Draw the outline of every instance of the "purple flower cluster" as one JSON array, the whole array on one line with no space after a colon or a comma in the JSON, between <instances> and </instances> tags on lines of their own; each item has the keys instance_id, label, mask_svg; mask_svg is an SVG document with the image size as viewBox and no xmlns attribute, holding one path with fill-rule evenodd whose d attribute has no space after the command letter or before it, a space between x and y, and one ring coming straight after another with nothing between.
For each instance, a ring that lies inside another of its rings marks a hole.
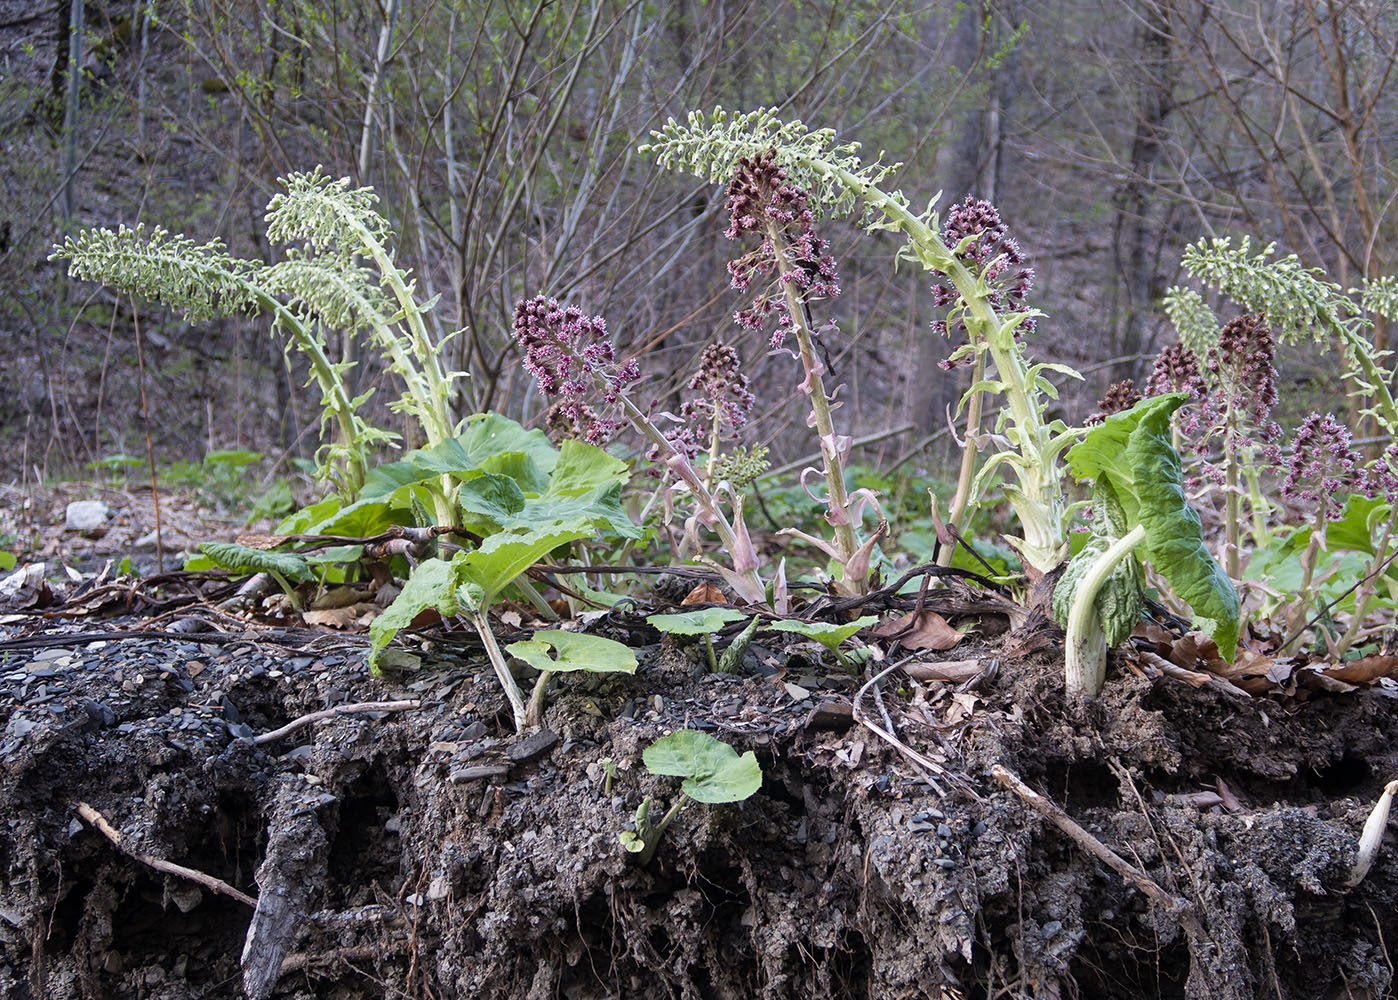
<instances>
[{"instance_id":1,"label":"purple flower cluster","mask_svg":"<svg viewBox=\"0 0 1398 1000\"><path fill-rule=\"evenodd\" d=\"M752 301L733 316L740 325L758 332L766 330L770 316L776 316L777 326L771 337L772 347L780 347L792 323L778 280L795 285L800 299L807 302L820 298L834 298L840 293L834 259L828 252L828 244L816 234L807 192L788 181L786 171L777 165L775 148L754 156L740 158L736 172L728 184L726 206L731 220L724 235L735 241L751 233L760 240L759 246L727 264L732 287L747 293L758 287ZM785 258L786 266L779 265L779 255Z\"/></svg>"},{"instance_id":2,"label":"purple flower cluster","mask_svg":"<svg viewBox=\"0 0 1398 1000\"><path fill-rule=\"evenodd\" d=\"M754 404L754 397L749 388L749 378L740 371L741 361L736 350L730 346L722 344L710 344L704 352L699 370L687 385L688 390L700 392L699 396L682 404L681 414L686 420L713 423L716 413L720 422L733 438L745 426L749 412Z\"/></svg>"},{"instance_id":3,"label":"purple flower cluster","mask_svg":"<svg viewBox=\"0 0 1398 1000\"><path fill-rule=\"evenodd\" d=\"M566 421L588 442L600 445L609 440L622 423L600 416L586 402L586 397L599 388L606 405L615 405L628 385L640 379L639 368L634 358L619 366L602 317L587 317L575 307L562 307L554 300L540 295L531 300L522 300L516 304L512 334L525 351L524 368L536 378L540 391L556 404L555 420Z\"/></svg>"},{"instance_id":4,"label":"purple flower cluster","mask_svg":"<svg viewBox=\"0 0 1398 1000\"><path fill-rule=\"evenodd\" d=\"M1360 456L1351 448L1351 431L1331 415L1312 412L1295 432L1292 454L1280 490L1281 497L1293 502L1308 502L1320 504L1331 520L1340 517L1343 504L1336 499L1339 494L1367 490L1366 476L1360 465Z\"/></svg>"},{"instance_id":5,"label":"purple flower cluster","mask_svg":"<svg viewBox=\"0 0 1398 1000\"><path fill-rule=\"evenodd\" d=\"M1099 412L1088 417L1084 423L1089 426L1102 423L1108 415L1128 410L1144 398L1141 392L1136 390L1133 380L1127 379L1109 387L1104 397L1098 404Z\"/></svg>"},{"instance_id":6,"label":"purple flower cluster","mask_svg":"<svg viewBox=\"0 0 1398 1000\"><path fill-rule=\"evenodd\" d=\"M1024 266L1025 256L1018 242L1010 235L998 211L990 202L969 196L949 211L944 225L943 240L954 250L964 239L975 237L956 255L970 270L984 279L989 288L988 301L998 311L1021 312L1034 280L1034 269ZM961 296L952 284L937 283L932 288L934 307L953 308L961 303ZM946 320L938 320L932 324L934 331L945 335L949 332ZM1034 319L1028 319L1018 328L1017 333L1032 332L1035 327ZM958 324L957 331L965 333L965 324ZM951 364L943 361L942 367L951 368Z\"/></svg>"}]
</instances>

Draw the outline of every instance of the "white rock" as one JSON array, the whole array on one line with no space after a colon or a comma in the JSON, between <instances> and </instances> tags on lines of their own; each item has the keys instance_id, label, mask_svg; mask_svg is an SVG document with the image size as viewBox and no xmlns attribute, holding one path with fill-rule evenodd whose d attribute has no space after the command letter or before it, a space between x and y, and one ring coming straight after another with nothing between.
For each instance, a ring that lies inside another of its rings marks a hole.
<instances>
[{"instance_id":1,"label":"white rock","mask_svg":"<svg viewBox=\"0 0 1398 1000\"><path fill-rule=\"evenodd\" d=\"M107 505L101 501L73 501L67 505L65 522L68 529L83 532L95 531L103 528L111 513Z\"/></svg>"}]
</instances>

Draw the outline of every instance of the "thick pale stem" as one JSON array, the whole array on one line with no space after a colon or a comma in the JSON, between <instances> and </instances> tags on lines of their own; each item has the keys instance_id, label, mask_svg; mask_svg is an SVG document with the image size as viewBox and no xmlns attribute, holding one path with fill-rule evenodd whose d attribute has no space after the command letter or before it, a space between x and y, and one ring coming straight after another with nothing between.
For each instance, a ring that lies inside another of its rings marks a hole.
<instances>
[{"instance_id":1,"label":"thick pale stem","mask_svg":"<svg viewBox=\"0 0 1398 1000\"><path fill-rule=\"evenodd\" d=\"M1308 617L1311 606L1309 596L1317 558L1321 549L1326 516L1323 504L1312 527L1310 539L1300 558L1303 574L1302 580L1290 612L1287 616L1287 639L1277 651L1277 655L1285 654L1286 650L1299 640Z\"/></svg>"},{"instance_id":2,"label":"thick pale stem","mask_svg":"<svg viewBox=\"0 0 1398 1000\"><path fill-rule=\"evenodd\" d=\"M473 611L471 615L471 621L482 641L487 655L510 704L514 719L516 732L521 733L528 727L528 713L522 693L510 670L490 627L484 611Z\"/></svg>"},{"instance_id":3,"label":"thick pale stem","mask_svg":"<svg viewBox=\"0 0 1398 1000\"><path fill-rule=\"evenodd\" d=\"M1385 564L1395 525L1395 518L1390 516L1375 550L1375 555L1366 568L1365 576L1356 595L1354 613L1337 646L1336 654L1342 657L1354 643L1361 629L1376 591L1377 577Z\"/></svg>"},{"instance_id":4,"label":"thick pale stem","mask_svg":"<svg viewBox=\"0 0 1398 1000\"><path fill-rule=\"evenodd\" d=\"M658 823L654 824L642 836L645 846L638 858L638 863L643 866L653 858L661 838L668 827L684 806L691 800L684 793L679 793L679 797Z\"/></svg>"},{"instance_id":5,"label":"thick pale stem","mask_svg":"<svg viewBox=\"0 0 1398 1000\"><path fill-rule=\"evenodd\" d=\"M1092 698L1099 693L1104 683L1107 647L1096 607L1097 595L1115 568L1146 540L1145 526L1138 525L1112 544L1093 564L1079 585L1069 614L1065 652L1065 686L1069 698Z\"/></svg>"},{"instance_id":6,"label":"thick pale stem","mask_svg":"<svg viewBox=\"0 0 1398 1000\"><path fill-rule=\"evenodd\" d=\"M548 685L552 679L552 672L547 670L541 670L534 684L526 709L526 724L531 727L541 726Z\"/></svg>"},{"instance_id":7,"label":"thick pale stem","mask_svg":"<svg viewBox=\"0 0 1398 1000\"><path fill-rule=\"evenodd\" d=\"M948 525L957 531L961 529L969 503L978 449L976 444L981 424L984 394L977 390L968 403L968 411L962 457L956 490L948 516ZM977 352L970 383L975 385L984 379L985 366L984 353ZM955 540L949 545L944 545L938 556L938 565L950 566L955 550Z\"/></svg>"},{"instance_id":8,"label":"thick pale stem","mask_svg":"<svg viewBox=\"0 0 1398 1000\"><path fill-rule=\"evenodd\" d=\"M1238 459L1234 443L1234 436L1231 430L1226 433L1225 456L1225 561L1228 576L1235 581L1240 578L1240 553L1239 549L1241 508Z\"/></svg>"},{"instance_id":9,"label":"thick pale stem","mask_svg":"<svg viewBox=\"0 0 1398 1000\"><path fill-rule=\"evenodd\" d=\"M798 343L798 349L805 376L803 386L809 398L824 464L823 472L827 483L827 520L833 525L839 562L844 565L859 548L859 542L849 516L849 502L844 482L843 465L834 428L829 399L823 387L822 364L815 354L812 334L807 323L805 309L795 282L789 279L793 267L784 252L780 233L774 224L768 223L768 236L773 246L792 328ZM856 593L863 594L867 586L867 580L846 581Z\"/></svg>"}]
</instances>

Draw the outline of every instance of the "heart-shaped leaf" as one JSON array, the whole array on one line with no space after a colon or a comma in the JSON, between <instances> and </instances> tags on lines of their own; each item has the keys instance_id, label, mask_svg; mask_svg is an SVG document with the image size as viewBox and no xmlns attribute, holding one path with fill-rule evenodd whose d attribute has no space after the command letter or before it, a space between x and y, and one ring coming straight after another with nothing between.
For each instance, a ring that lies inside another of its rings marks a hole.
<instances>
[{"instance_id":1,"label":"heart-shaped leaf","mask_svg":"<svg viewBox=\"0 0 1398 1000\"><path fill-rule=\"evenodd\" d=\"M507 648L508 652L538 670L563 672L576 671L634 673L637 667L636 657L630 648L618 642L604 637L557 630L536 632L531 640L512 643Z\"/></svg>"},{"instance_id":2,"label":"heart-shaped leaf","mask_svg":"<svg viewBox=\"0 0 1398 1000\"><path fill-rule=\"evenodd\" d=\"M647 616L647 622L659 630L668 634L683 635L700 635L713 634L721 630L724 625L745 619L746 615L730 608L706 608L686 612L670 614L659 614Z\"/></svg>"},{"instance_id":3,"label":"heart-shaped leaf","mask_svg":"<svg viewBox=\"0 0 1398 1000\"><path fill-rule=\"evenodd\" d=\"M643 752L643 760L652 774L684 777L682 791L696 801L707 803L737 802L748 798L760 788L762 779L761 769L751 751L740 755L730 746L704 733L692 730L680 730L658 740Z\"/></svg>"},{"instance_id":4,"label":"heart-shaped leaf","mask_svg":"<svg viewBox=\"0 0 1398 1000\"><path fill-rule=\"evenodd\" d=\"M200 544L200 550L219 567L235 573L248 573L265 572L278 574L292 580L307 580L312 577L306 560L296 553L266 551L232 543L205 542Z\"/></svg>"},{"instance_id":5,"label":"heart-shaped leaf","mask_svg":"<svg viewBox=\"0 0 1398 1000\"><path fill-rule=\"evenodd\" d=\"M768 630L795 633L817 641L833 652L846 640L862 629L877 622L877 616L864 616L853 622L842 624L835 624L819 622L805 622L794 620L781 620L767 625Z\"/></svg>"}]
</instances>

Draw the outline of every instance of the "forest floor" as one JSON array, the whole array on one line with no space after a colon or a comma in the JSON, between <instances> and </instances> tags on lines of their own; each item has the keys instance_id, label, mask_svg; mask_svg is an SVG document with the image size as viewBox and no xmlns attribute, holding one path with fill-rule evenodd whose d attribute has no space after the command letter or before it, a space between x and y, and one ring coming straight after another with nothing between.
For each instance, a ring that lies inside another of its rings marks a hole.
<instances>
[{"instance_id":1,"label":"forest floor","mask_svg":"<svg viewBox=\"0 0 1398 1000\"><path fill-rule=\"evenodd\" d=\"M0 996L34 998L369 997L670 998L1376 998L1394 995L1390 941L1398 941L1398 865L1390 842L1363 883L1346 887L1361 826L1398 764L1393 685L1289 684L1256 696L1145 656L1145 638L1115 652L1103 697L1084 706L1064 702L1059 634L1048 624L1012 623L1004 602L953 579L932 580L922 605L972 634L946 653L922 652L875 683L829 666L811 648L759 633L737 674L707 673L702 656L658 636L638 607L608 611L588 628L630 642L642 663L634 676L567 674L550 699L542 732L520 737L472 632L416 629L383 679L368 675L363 629L317 627L219 609L235 585L208 575L150 573L138 586L99 575L104 561L149 536L147 494L109 495L116 516L103 538L86 539L60 526L67 492L30 501L26 557L47 557L46 581L10 576L0 618ZM646 794L667 806L676 785L646 773L639 755L654 739L678 728L703 729L761 761L762 790L740 804L687 807L644 867L617 840ZM174 527L195 539L230 532L173 501ZM1012 791L1014 775L1044 799ZM339 706L287 732L287 723Z\"/></svg>"}]
</instances>

